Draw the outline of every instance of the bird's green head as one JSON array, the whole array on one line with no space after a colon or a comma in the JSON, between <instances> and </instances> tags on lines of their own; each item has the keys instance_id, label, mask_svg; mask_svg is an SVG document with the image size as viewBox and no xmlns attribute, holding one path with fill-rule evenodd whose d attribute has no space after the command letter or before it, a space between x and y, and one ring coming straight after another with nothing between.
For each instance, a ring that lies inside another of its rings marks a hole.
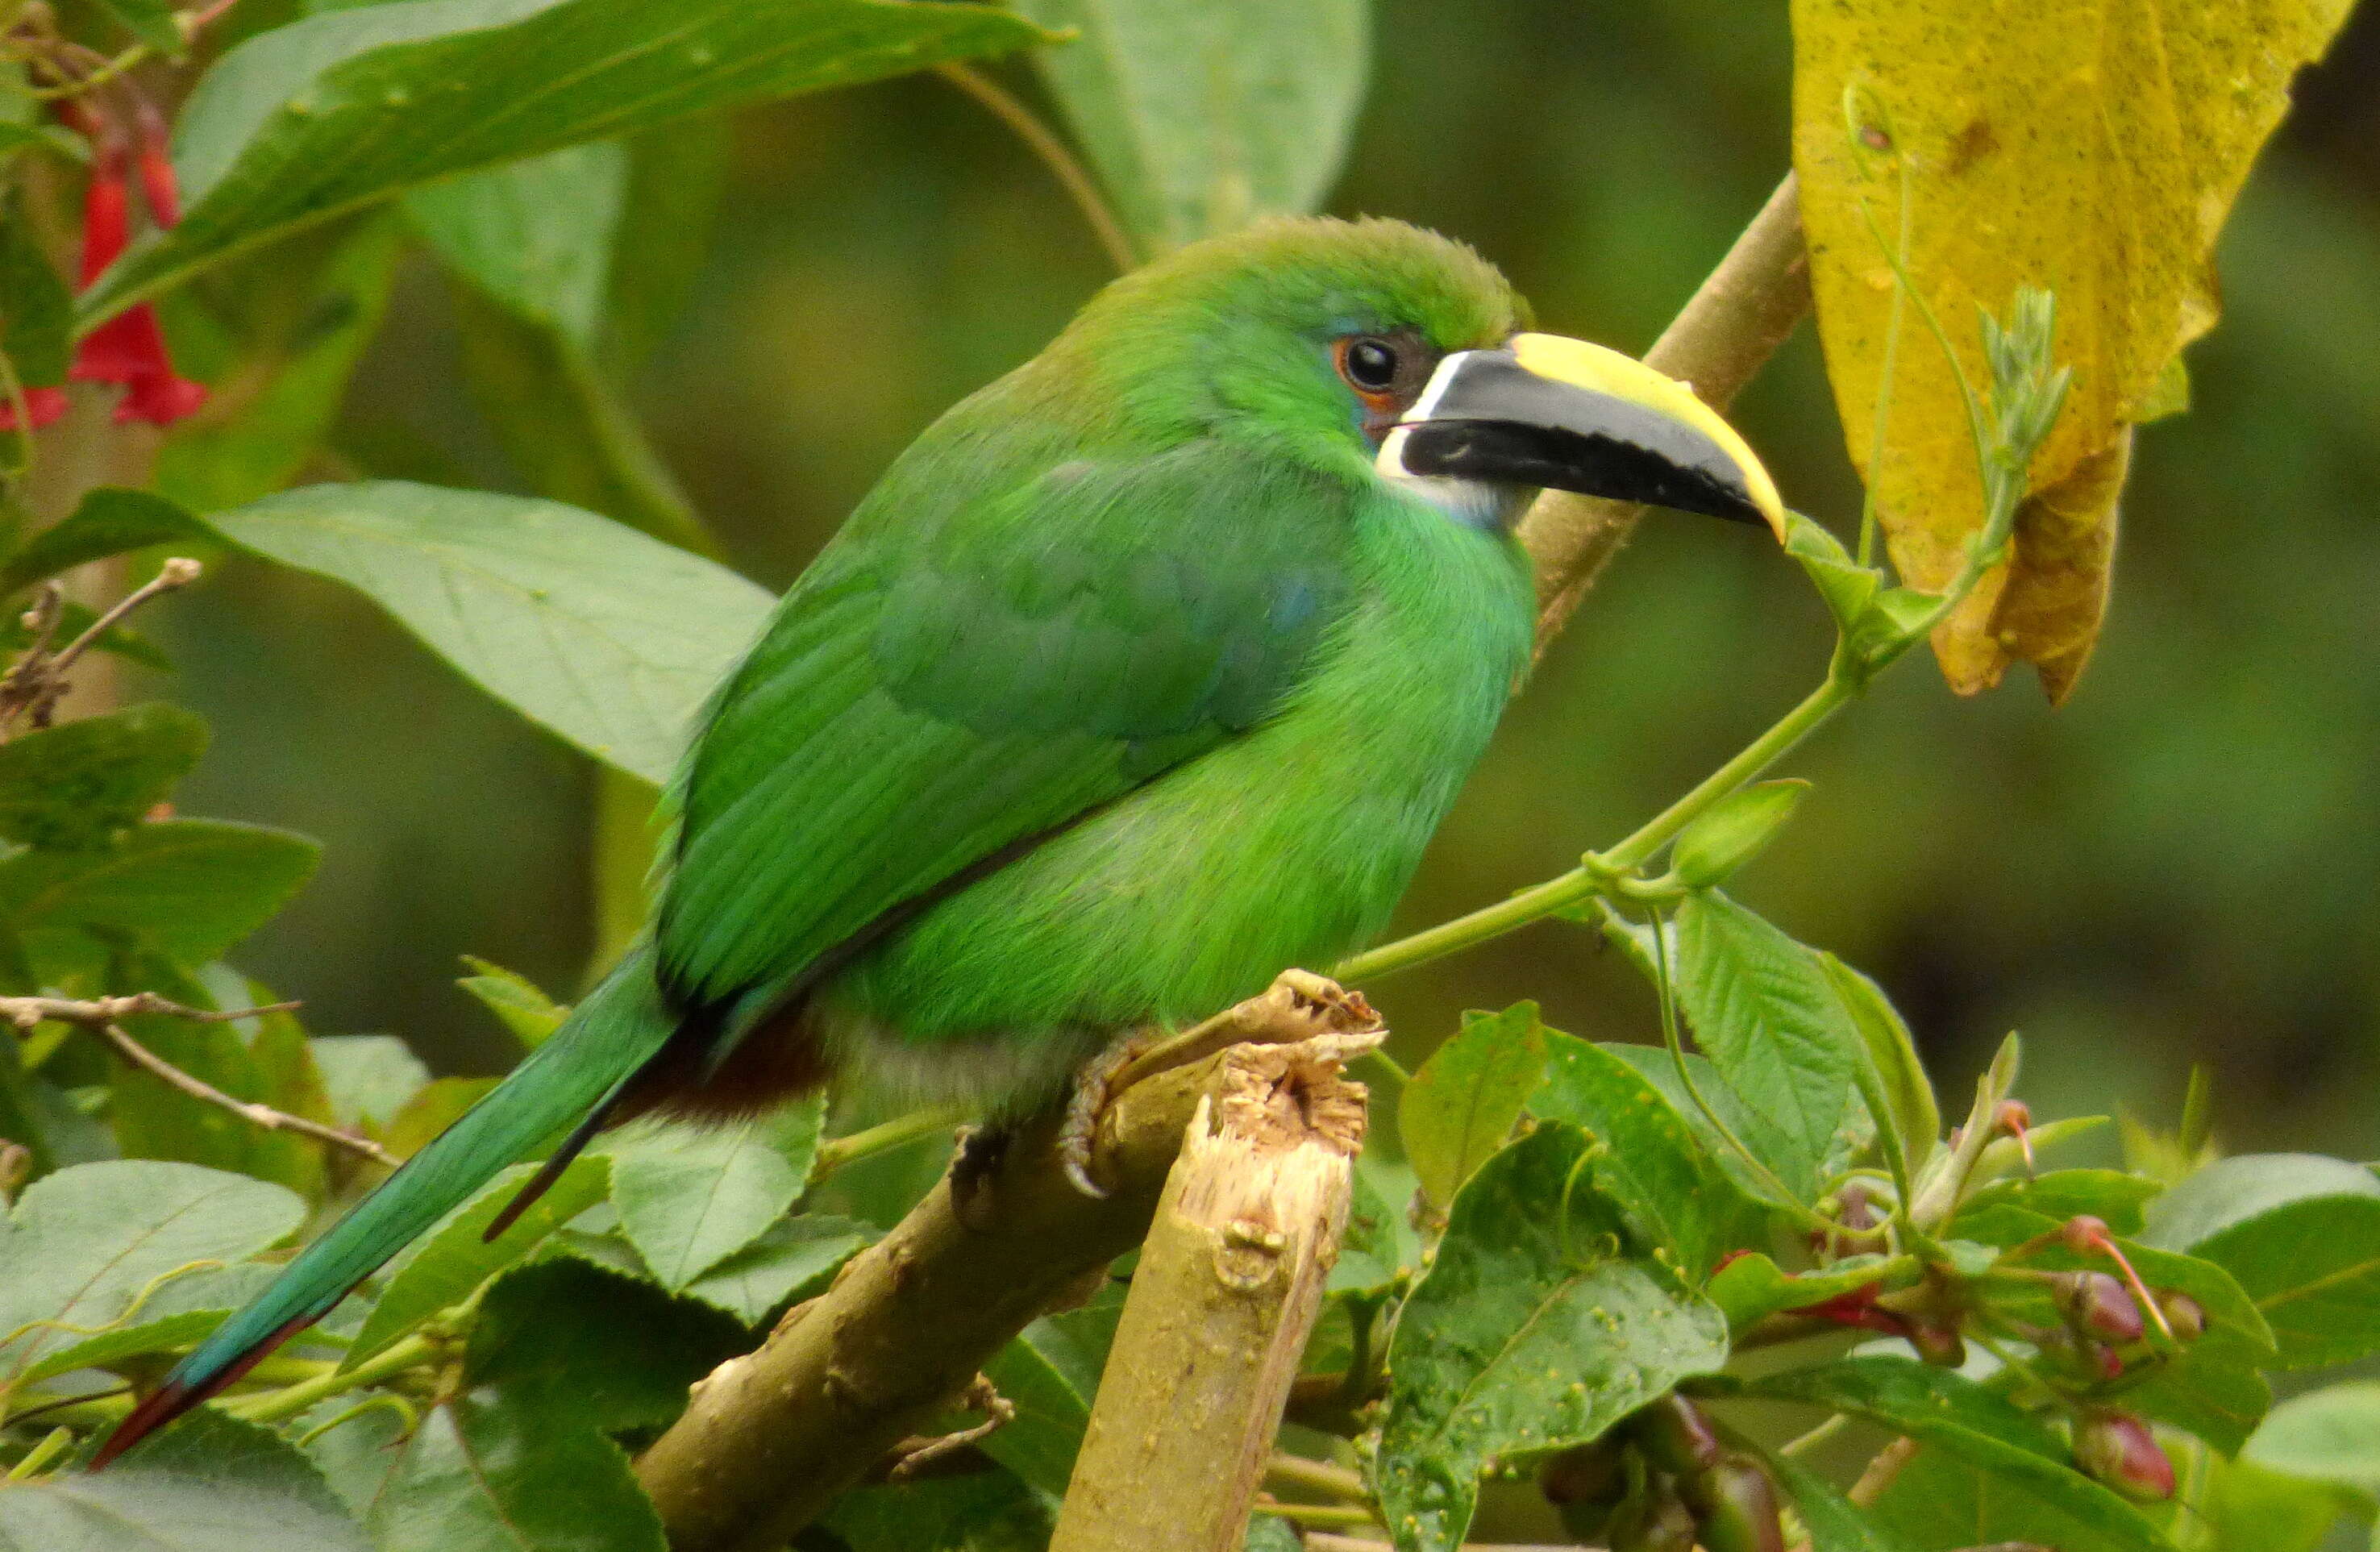
<instances>
[{"instance_id":1,"label":"bird's green head","mask_svg":"<svg viewBox=\"0 0 2380 1552\"><path fill-rule=\"evenodd\" d=\"M1775 487L1745 443L1683 385L1601 346L1528 331L1528 307L1496 269L1466 246L1398 221L1279 219L1182 249L1114 283L1093 300L1049 353L1123 426L1176 439L1213 436L1255 443L1342 479L1384 480L1467 520L1510 522L1533 490L1549 487L1782 524Z\"/></svg>"}]
</instances>

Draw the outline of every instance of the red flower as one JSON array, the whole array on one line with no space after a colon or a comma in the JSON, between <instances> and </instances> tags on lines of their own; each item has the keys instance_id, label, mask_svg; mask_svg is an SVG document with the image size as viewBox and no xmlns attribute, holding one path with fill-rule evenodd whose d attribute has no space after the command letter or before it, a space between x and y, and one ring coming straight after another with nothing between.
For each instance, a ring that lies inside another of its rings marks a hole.
<instances>
[{"instance_id":1,"label":"red flower","mask_svg":"<svg viewBox=\"0 0 2380 1552\"><path fill-rule=\"evenodd\" d=\"M47 426L63 416L68 405L63 389L55 387L34 387L24 390L23 396L32 427L37 430ZM15 403L0 399L0 430L14 431L18 430Z\"/></svg>"},{"instance_id":2,"label":"red flower","mask_svg":"<svg viewBox=\"0 0 2380 1552\"><path fill-rule=\"evenodd\" d=\"M120 383L127 388L112 417L118 425L140 419L164 427L196 411L206 401L205 386L180 376L174 369L153 305L143 302L111 318L84 339L78 348L68 376L77 381ZM86 196L79 280L85 289L122 254L128 241L129 171L125 148L114 134L103 129L96 143L93 171ZM179 217L177 188L164 150L162 125L144 126L139 170L153 216L160 226L172 225Z\"/></svg>"}]
</instances>

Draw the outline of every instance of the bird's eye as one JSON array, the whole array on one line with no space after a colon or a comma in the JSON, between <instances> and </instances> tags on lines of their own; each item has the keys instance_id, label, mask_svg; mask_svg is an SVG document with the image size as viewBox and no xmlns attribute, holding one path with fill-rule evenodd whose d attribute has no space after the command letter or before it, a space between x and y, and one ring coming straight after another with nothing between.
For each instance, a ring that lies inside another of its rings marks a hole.
<instances>
[{"instance_id":1,"label":"bird's eye","mask_svg":"<svg viewBox=\"0 0 2380 1552\"><path fill-rule=\"evenodd\" d=\"M1390 342L1373 337L1357 337L1343 342L1340 351L1339 368L1343 377L1360 392L1367 394L1385 393L1397 382L1400 356L1397 346Z\"/></svg>"}]
</instances>

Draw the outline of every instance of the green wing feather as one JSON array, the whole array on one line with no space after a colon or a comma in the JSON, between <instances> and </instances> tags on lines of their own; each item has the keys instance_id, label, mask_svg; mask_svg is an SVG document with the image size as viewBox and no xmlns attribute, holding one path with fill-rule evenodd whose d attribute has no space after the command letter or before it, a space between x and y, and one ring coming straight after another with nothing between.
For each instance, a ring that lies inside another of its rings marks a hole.
<instances>
[{"instance_id":1,"label":"green wing feather","mask_svg":"<svg viewBox=\"0 0 2380 1552\"><path fill-rule=\"evenodd\" d=\"M724 1043L797 985L821 957L900 906L1002 851L1049 831L1260 721L1305 672L1344 600L1353 499L1324 479L1211 438L1158 451L1085 452L1075 438L1012 436L1005 459L976 428L1007 412L979 398L920 441L782 603L763 639L715 701L680 782L679 853L657 920L662 982L687 1007L725 1007Z\"/></svg>"}]
</instances>

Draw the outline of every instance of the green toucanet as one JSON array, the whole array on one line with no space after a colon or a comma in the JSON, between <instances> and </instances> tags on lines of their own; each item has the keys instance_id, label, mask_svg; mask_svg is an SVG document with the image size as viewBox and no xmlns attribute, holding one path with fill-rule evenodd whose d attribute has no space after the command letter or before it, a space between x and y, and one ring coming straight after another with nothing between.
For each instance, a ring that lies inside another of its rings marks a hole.
<instances>
[{"instance_id":1,"label":"green toucanet","mask_svg":"<svg viewBox=\"0 0 2380 1552\"><path fill-rule=\"evenodd\" d=\"M758 643L711 697L676 780L665 886L650 930L562 1026L486 1097L304 1251L266 1291L185 1359L109 1440L103 1460L229 1383L506 1166L575 1122L574 1144L632 1114L746 1114L841 1073L1014 1119L1058 1100L1076 1069L1123 1031L1194 1021L1259 991L1287 966L1329 964L1380 929L1530 658L1534 607L1528 562L1512 529L1536 489L1551 487L1781 523L1776 491L1744 443L1682 386L1609 350L1532 332L1508 283L1467 248L1393 221L1281 220L1184 249L1109 285L1041 355L953 408L907 449L781 602Z\"/></svg>"}]
</instances>

